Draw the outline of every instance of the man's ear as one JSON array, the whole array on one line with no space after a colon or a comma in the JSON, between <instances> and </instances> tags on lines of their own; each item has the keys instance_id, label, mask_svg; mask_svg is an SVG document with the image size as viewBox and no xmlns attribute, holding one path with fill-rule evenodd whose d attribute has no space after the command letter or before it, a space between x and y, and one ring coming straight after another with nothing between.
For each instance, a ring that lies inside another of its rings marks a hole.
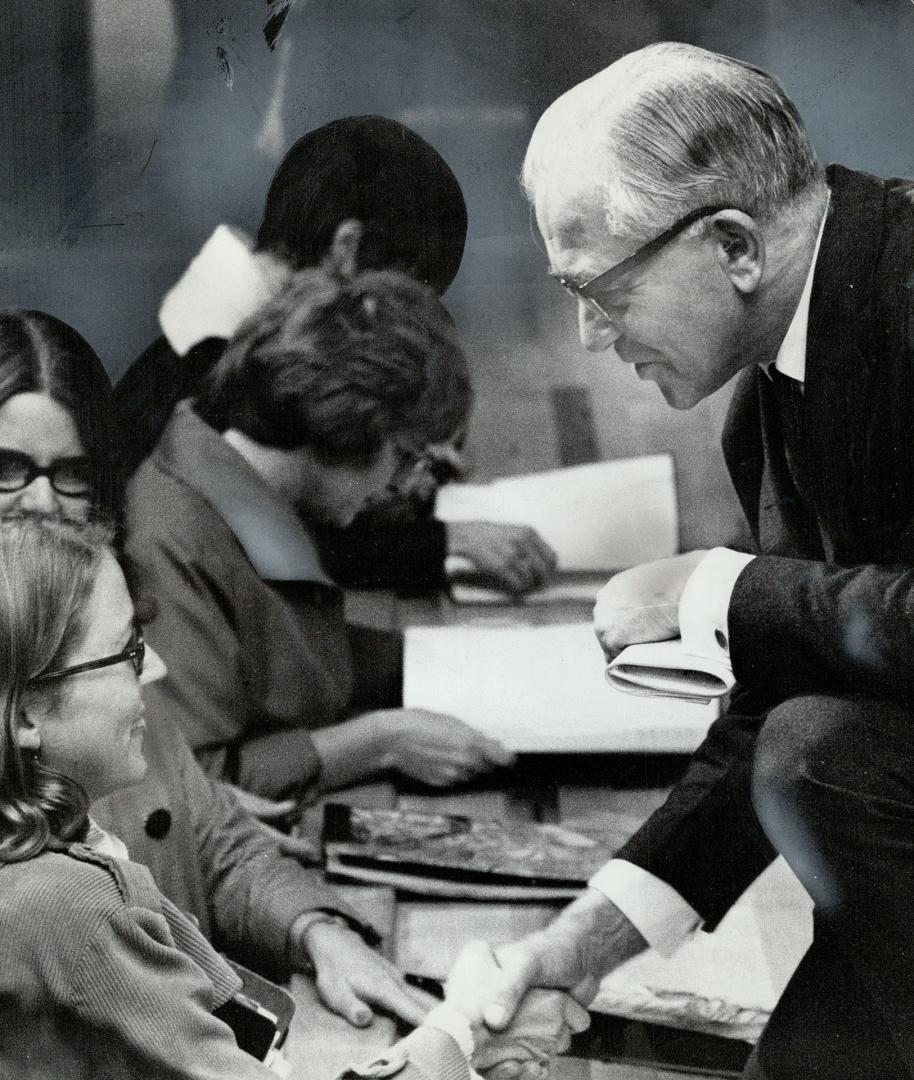
<instances>
[{"instance_id":1,"label":"man's ear","mask_svg":"<svg viewBox=\"0 0 914 1080\"><path fill-rule=\"evenodd\" d=\"M338 225L329 249L321 262L331 272L348 279L356 274L358 267L358 253L363 231L363 224L358 219L350 218L344 220Z\"/></svg>"},{"instance_id":2,"label":"man's ear","mask_svg":"<svg viewBox=\"0 0 914 1080\"><path fill-rule=\"evenodd\" d=\"M765 264L765 246L761 231L755 219L739 210L729 209L717 213L711 221L709 234L715 242L717 259L720 267L737 290L745 295L753 293L758 287L763 275Z\"/></svg>"},{"instance_id":3,"label":"man's ear","mask_svg":"<svg viewBox=\"0 0 914 1080\"><path fill-rule=\"evenodd\" d=\"M40 729L34 718L30 715L30 711L26 709L20 709L16 722L16 740L21 750L39 752L41 745L41 736Z\"/></svg>"}]
</instances>

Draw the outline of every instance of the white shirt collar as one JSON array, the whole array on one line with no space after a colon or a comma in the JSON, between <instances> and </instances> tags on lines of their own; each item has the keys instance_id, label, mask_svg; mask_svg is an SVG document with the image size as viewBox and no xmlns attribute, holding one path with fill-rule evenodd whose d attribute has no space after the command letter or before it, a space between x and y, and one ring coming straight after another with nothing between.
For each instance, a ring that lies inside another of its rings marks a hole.
<instances>
[{"instance_id":1,"label":"white shirt collar","mask_svg":"<svg viewBox=\"0 0 914 1080\"><path fill-rule=\"evenodd\" d=\"M110 857L129 860L129 854L126 845L115 835L104 830L90 817L88 831L84 843L93 850Z\"/></svg>"},{"instance_id":2,"label":"white shirt collar","mask_svg":"<svg viewBox=\"0 0 914 1080\"><path fill-rule=\"evenodd\" d=\"M779 349L773 365L779 372L801 383L805 381L807 335L810 303L814 275L824 230L830 199L830 191L820 224L814 252L802 293L792 320ZM770 374L770 363L764 368Z\"/></svg>"}]
</instances>

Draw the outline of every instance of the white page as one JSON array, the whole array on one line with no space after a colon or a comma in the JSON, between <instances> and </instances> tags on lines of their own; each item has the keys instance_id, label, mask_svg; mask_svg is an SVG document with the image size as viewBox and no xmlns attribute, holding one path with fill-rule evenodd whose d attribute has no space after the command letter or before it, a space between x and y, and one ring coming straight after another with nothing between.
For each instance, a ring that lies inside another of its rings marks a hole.
<instances>
[{"instance_id":1,"label":"white page","mask_svg":"<svg viewBox=\"0 0 914 1080\"><path fill-rule=\"evenodd\" d=\"M627 694L610 687L604 676L605 663L589 622L543 626L491 626L410 627L405 633L404 704L453 714L480 730L498 737L512 750L524 752L627 751L692 752L720 711L717 703L706 705Z\"/></svg>"},{"instance_id":2,"label":"white page","mask_svg":"<svg viewBox=\"0 0 914 1080\"><path fill-rule=\"evenodd\" d=\"M485 485L448 484L438 491L435 515L442 522L480 520L531 525L558 554L560 571L590 571L616 569L674 555L678 550L678 520L672 457L668 455L655 455L598 463L497 480Z\"/></svg>"}]
</instances>

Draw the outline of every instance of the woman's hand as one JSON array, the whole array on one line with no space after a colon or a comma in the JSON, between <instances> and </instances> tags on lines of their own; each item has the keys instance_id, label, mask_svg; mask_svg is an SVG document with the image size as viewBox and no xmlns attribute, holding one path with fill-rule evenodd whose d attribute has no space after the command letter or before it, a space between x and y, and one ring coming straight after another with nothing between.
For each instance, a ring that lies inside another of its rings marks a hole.
<instances>
[{"instance_id":1,"label":"woman's hand","mask_svg":"<svg viewBox=\"0 0 914 1080\"><path fill-rule=\"evenodd\" d=\"M420 990L407 985L399 971L383 956L366 945L359 935L348 927L329 922L313 922L297 937L293 926L292 937L314 968L316 988L323 1005L355 1026L363 1027L371 1023L375 1008L394 1014L409 1024L417 1026L436 1003L434 998Z\"/></svg>"},{"instance_id":2,"label":"woman's hand","mask_svg":"<svg viewBox=\"0 0 914 1080\"><path fill-rule=\"evenodd\" d=\"M447 555L461 557L471 562L480 575L492 580L497 586L517 596L543 586L554 574L557 563L555 552L539 536L533 528L522 525L478 521L447 523Z\"/></svg>"},{"instance_id":3,"label":"woman's hand","mask_svg":"<svg viewBox=\"0 0 914 1080\"><path fill-rule=\"evenodd\" d=\"M472 1029L475 1045L473 1064L479 1070L495 1069L492 1075L530 1080L545 1074L553 1058L568 1047L572 1032L587 1030L590 1021L586 1011L569 993L558 990L535 989L527 991L508 1032L493 1032L484 1024L483 1017L489 1001L491 987L497 984L502 973L499 962L490 946L483 942L474 941L465 945L447 979L445 1001L465 1015Z\"/></svg>"},{"instance_id":4,"label":"woman's hand","mask_svg":"<svg viewBox=\"0 0 914 1080\"><path fill-rule=\"evenodd\" d=\"M515 755L497 740L484 735L455 717L415 708L391 709L368 714L379 733L380 766L432 786L442 787L466 781L472 776L499 766L508 766L514 763Z\"/></svg>"}]
</instances>

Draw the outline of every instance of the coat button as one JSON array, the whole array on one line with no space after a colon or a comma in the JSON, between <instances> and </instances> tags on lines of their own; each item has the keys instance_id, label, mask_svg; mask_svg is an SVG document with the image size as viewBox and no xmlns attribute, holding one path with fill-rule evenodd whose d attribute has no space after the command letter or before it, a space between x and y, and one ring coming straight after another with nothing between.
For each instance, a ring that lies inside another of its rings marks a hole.
<instances>
[{"instance_id":1,"label":"coat button","mask_svg":"<svg viewBox=\"0 0 914 1080\"><path fill-rule=\"evenodd\" d=\"M727 636L719 627L714 633L715 639L718 645L723 651L728 652L728 648L729 648Z\"/></svg>"},{"instance_id":2,"label":"coat button","mask_svg":"<svg viewBox=\"0 0 914 1080\"><path fill-rule=\"evenodd\" d=\"M150 813L145 824L145 832L151 838L157 840L162 839L167 836L171 828L172 818L169 810L163 808L159 808Z\"/></svg>"}]
</instances>

